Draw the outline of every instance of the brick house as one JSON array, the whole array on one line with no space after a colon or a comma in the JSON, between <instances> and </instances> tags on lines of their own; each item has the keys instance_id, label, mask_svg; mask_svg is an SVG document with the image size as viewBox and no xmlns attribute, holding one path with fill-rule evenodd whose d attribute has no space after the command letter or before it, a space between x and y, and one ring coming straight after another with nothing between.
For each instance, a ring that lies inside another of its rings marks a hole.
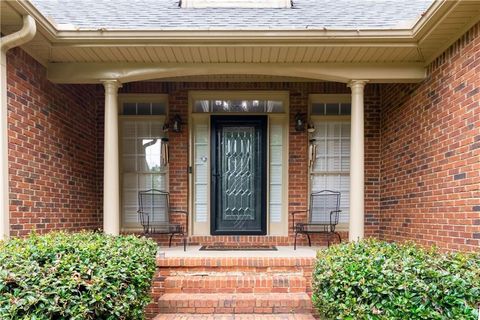
<instances>
[{"instance_id":1,"label":"brick house","mask_svg":"<svg viewBox=\"0 0 480 320\"><path fill-rule=\"evenodd\" d=\"M234 242L293 244L291 211L307 209L309 193L324 189L338 190L342 193L340 231L351 240L371 236L389 240L411 240L449 250L477 250L480 245L480 43L480 1L380 1L349 4L345 1L238 1L158 0L141 3L119 0L115 2L67 1L63 6L53 1L3 1L1 5L2 49L1 159L2 169L0 228L2 238L60 229L73 230L102 228L112 234L140 231L136 215L138 190L154 187L170 191L172 207L188 210L189 243ZM262 182L248 188L260 200L248 204L257 214L254 226L236 229L221 219L216 199L226 194L224 189L211 185L218 166L213 137L222 115L231 119L264 119L261 167ZM169 143L169 162L161 166L160 144ZM158 142L149 151L141 146L142 134ZM164 124L172 125L176 119L181 129L163 131ZM317 145L316 158L309 161L309 146ZM173 220L186 224L186 217L173 215ZM168 237L158 237L162 244Z\"/></svg>"}]
</instances>

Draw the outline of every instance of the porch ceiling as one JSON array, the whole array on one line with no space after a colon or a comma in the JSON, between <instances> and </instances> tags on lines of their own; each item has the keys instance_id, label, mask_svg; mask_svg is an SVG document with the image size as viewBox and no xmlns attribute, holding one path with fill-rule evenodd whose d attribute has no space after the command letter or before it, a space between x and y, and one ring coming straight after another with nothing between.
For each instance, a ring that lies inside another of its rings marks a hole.
<instances>
[{"instance_id":1,"label":"porch ceiling","mask_svg":"<svg viewBox=\"0 0 480 320\"><path fill-rule=\"evenodd\" d=\"M39 31L34 40L22 47L44 65L79 63L154 64L260 64L306 64L359 64L366 65L371 64L426 65L442 52L471 26L480 20L480 1L442 1L434 3L412 29L352 30L220 30L64 30L59 30L57 26L28 1L2 1L2 33L6 34L19 30L21 23L20 15L31 14L37 22Z\"/></svg>"}]
</instances>

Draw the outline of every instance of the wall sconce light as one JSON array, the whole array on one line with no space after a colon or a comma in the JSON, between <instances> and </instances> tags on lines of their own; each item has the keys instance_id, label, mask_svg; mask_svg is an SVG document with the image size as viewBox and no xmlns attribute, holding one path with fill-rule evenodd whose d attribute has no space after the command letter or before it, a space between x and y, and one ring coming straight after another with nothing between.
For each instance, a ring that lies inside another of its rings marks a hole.
<instances>
[{"instance_id":1,"label":"wall sconce light","mask_svg":"<svg viewBox=\"0 0 480 320\"><path fill-rule=\"evenodd\" d=\"M305 122L304 115L299 112L297 112L295 116L295 130L299 132L305 131Z\"/></svg>"},{"instance_id":2,"label":"wall sconce light","mask_svg":"<svg viewBox=\"0 0 480 320\"><path fill-rule=\"evenodd\" d=\"M315 127L313 123L311 122L310 121L307 125L307 132L310 133L314 133L315 131Z\"/></svg>"},{"instance_id":3,"label":"wall sconce light","mask_svg":"<svg viewBox=\"0 0 480 320\"><path fill-rule=\"evenodd\" d=\"M171 130L174 132L181 132L182 128L182 121L181 117L177 114L171 119L170 123L166 123L163 127L163 131L166 132L170 130Z\"/></svg>"},{"instance_id":4,"label":"wall sconce light","mask_svg":"<svg viewBox=\"0 0 480 320\"><path fill-rule=\"evenodd\" d=\"M172 130L175 132L181 132L182 121L180 116L178 114L173 117Z\"/></svg>"}]
</instances>

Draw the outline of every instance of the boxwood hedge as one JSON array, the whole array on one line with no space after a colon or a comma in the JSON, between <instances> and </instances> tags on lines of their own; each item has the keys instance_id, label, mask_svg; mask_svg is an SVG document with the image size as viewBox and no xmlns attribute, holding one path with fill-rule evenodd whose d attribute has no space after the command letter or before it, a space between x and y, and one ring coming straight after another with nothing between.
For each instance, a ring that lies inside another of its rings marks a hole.
<instances>
[{"instance_id":1,"label":"boxwood hedge","mask_svg":"<svg viewBox=\"0 0 480 320\"><path fill-rule=\"evenodd\" d=\"M369 239L361 242L343 244L319 251L313 278L313 304L325 319L450 319L475 320L479 319L478 308L480 301L480 254L450 253L441 253L434 249L425 249L411 243L400 244L383 242Z\"/></svg>"},{"instance_id":2,"label":"boxwood hedge","mask_svg":"<svg viewBox=\"0 0 480 320\"><path fill-rule=\"evenodd\" d=\"M24 239L13 239L7 242L0 242L0 319L114 319L142 319L144 306L150 301L149 290L155 267L156 244L150 240L133 236L110 236L99 233L85 232L71 234L60 232L41 235L33 234Z\"/></svg>"}]
</instances>

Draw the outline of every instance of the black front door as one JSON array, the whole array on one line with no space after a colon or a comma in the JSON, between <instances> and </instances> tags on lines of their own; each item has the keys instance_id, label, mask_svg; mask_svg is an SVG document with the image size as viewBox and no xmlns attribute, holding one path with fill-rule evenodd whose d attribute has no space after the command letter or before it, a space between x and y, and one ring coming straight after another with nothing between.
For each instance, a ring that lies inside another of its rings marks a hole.
<instances>
[{"instance_id":1,"label":"black front door","mask_svg":"<svg viewBox=\"0 0 480 320\"><path fill-rule=\"evenodd\" d=\"M212 164L211 173L211 234L216 235L266 235L266 168L267 134L267 116L211 116L211 128Z\"/></svg>"}]
</instances>

